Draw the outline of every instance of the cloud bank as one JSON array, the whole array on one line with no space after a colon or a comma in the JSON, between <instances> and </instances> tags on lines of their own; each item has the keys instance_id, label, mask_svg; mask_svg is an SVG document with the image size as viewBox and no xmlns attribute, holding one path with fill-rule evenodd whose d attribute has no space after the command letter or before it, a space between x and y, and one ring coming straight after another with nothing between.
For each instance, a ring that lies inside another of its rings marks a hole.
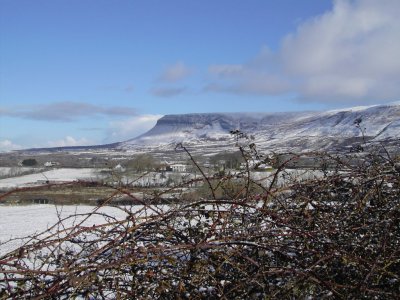
<instances>
[{"instance_id":1,"label":"cloud bank","mask_svg":"<svg viewBox=\"0 0 400 300\"><path fill-rule=\"evenodd\" d=\"M81 118L101 116L131 116L136 114L136 110L129 107L121 107L117 106L111 107L104 107L87 103L79 102L66 101L62 102L57 102L45 105L31 106L7 109L0 109L0 116L16 117L26 119L46 121L57 121L70 122Z\"/></svg>"},{"instance_id":2,"label":"cloud bank","mask_svg":"<svg viewBox=\"0 0 400 300\"><path fill-rule=\"evenodd\" d=\"M129 119L119 121L115 121L110 123L110 128L108 134L107 140L117 141L121 141L134 138L142 134L150 129L156 124L157 120L163 116L161 115L153 115L148 114L144 115L141 115L129 118Z\"/></svg>"},{"instance_id":3,"label":"cloud bank","mask_svg":"<svg viewBox=\"0 0 400 300\"><path fill-rule=\"evenodd\" d=\"M338 0L333 2L332 10L302 23L298 26L295 32L286 36L282 41L281 46L277 52L273 53L267 49L263 49L259 55L248 62L243 64L221 65L210 66L208 71L211 79L205 90L209 91L239 94L273 95L287 93L295 93L302 101L319 101L364 102L389 101L398 100L400 96L400 60L397 55L400 51L400 19L398 15L400 8L400 1L396 0Z\"/></svg>"},{"instance_id":4,"label":"cloud bank","mask_svg":"<svg viewBox=\"0 0 400 300\"><path fill-rule=\"evenodd\" d=\"M6 139L4 140L0 140L0 152L6 152L14 150L17 150L23 148L23 147L19 145L12 142L11 140Z\"/></svg>"},{"instance_id":5,"label":"cloud bank","mask_svg":"<svg viewBox=\"0 0 400 300\"><path fill-rule=\"evenodd\" d=\"M59 140L47 142L47 146L50 147L58 147L77 146L83 146L92 145L96 144L94 142L89 140L86 138L79 138L77 139L71 136L67 136L64 138Z\"/></svg>"}]
</instances>

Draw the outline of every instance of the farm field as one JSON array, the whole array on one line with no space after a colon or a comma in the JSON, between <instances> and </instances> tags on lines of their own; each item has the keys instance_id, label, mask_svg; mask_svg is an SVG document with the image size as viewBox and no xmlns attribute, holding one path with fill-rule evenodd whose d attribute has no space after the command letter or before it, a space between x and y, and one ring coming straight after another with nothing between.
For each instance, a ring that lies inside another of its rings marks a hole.
<instances>
[{"instance_id":1,"label":"farm field","mask_svg":"<svg viewBox=\"0 0 400 300\"><path fill-rule=\"evenodd\" d=\"M55 182L60 182L80 180L94 180L99 178L99 173L100 169L88 168L61 168L52 170L26 175L0 179L0 189L10 189L29 186L43 185L46 181Z\"/></svg>"},{"instance_id":2,"label":"farm field","mask_svg":"<svg viewBox=\"0 0 400 300\"><path fill-rule=\"evenodd\" d=\"M83 218L76 215L96 212L81 225L83 226L92 226L106 223L110 219L105 216L113 217L120 220L125 218L128 213L116 207L105 206L98 208L93 206L83 205L67 205L63 206L51 205L32 205L16 206L0 205L0 256L18 248L28 241L27 237L42 233L58 222L61 219L67 218L73 215L78 217L71 218L63 222L64 226L68 227L81 222ZM131 211L137 211L143 208L143 206L133 206L128 208Z\"/></svg>"}]
</instances>

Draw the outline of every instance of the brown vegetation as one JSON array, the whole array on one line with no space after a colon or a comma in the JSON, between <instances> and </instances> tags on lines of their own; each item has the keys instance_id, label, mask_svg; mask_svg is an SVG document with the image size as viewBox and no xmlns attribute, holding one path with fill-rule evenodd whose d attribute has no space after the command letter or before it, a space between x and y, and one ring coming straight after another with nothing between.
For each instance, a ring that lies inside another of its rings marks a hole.
<instances>
[{"instance_id":1,"label":"brown vegetation","mask_svg":"<svg viewBox=\"0 0 400 300\"><path fill-rule=\"evenodd\" d=\"M400 295L400 175L395 159L381 149L357 159L357 164L349 164L350 159L326 154L320 156L325 175L311 180L290 177L284 185L277 185L278 176L285 176L287 161L281 162L266 185L252 180L250 167L239 174L208 177L197 163L193 162L203 176L201 180L209 190L206 198L198 198L192 202L162 206L143 205L135 208L119 207L127 214L123 221L104 215L109 220L106 224L87 227L81 223L69 228L62 226L66 220L62 220L44 235L35 237L23 247L0 258L0 299L19 298L46 299L50 298L127 299L332 299L364 298L377 299L398 299ZM246 163L256 156L268 162L269 158L260 156L252 145L239 148ZM217 192L225 187L230 187L225 199L221 199ZM117 187L116 193L130 195L123 187ZM100 212L95 211L82 217L87 218Z\"/></svg>"}]
</instances>

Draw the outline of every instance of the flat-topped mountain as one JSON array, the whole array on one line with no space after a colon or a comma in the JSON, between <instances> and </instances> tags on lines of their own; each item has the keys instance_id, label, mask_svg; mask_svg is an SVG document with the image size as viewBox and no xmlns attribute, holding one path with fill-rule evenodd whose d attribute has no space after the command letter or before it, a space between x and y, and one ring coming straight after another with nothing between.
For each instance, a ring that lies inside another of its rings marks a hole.
<instances>
[{"instance_id":1,"label":"flat-topped mountain","mask_svg":"<svg viewBox=\"0 0 400 300\"><path fill-rule=\"evenodd\" d=\"M366 140L384 140L400 138L400 102L390 104L317 112L257 113L207 113L197 114L167 115L161 118L153 128L139 137L117 144L115 148L127 150L142 147L160 147L171 146L181 142L193 147L227 146L235 142L229 131L238 130L251 136L259 147L264 149L297 151L325 149L347 145L365 136Z\"/></svg>"},{"instance_id":2,"label":"flat-topped mountain","mask_svg":"<svg viewBox=\"0 0 400 300\"><path fill-rule=\"evenodd\" d=\"M159 119L154 127L147 132L135 138L125 141L106 145L29 149L29 151L110 151L128 150L137 151L156 151L160 152L173 150L176 144L181 143L199 154L215 153L221 151L233 151L236 140L230 132L234 130L239 130L249 136L259 149L281 152L343 149L345 147L349 147L364 140L369 141L383 141L387 144L400 139L400 102L390 103L391 104L356 107L326 111L286 112L270 113L202 113L167 115Z\"/></svg>"}]
</instances>

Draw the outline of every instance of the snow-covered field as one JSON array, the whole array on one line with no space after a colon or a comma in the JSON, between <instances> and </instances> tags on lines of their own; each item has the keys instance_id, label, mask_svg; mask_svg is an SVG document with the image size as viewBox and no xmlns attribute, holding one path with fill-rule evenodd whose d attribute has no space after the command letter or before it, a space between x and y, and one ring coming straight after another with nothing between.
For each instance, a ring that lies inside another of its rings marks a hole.
<instances>
[{"instance_id":1,"label":"snow-covered field","mask_svg":"<svg viewBox=\"0 0 400 300\"><path fill-rule=\"evenodd\" d=\"M88 168L60 168L38 173L27 175L21 176L2 179L0 181L0 189L9 189L28 186L39 185L46 183L46 181L55 182L65 182L79 180L95 180L99 178L99 173L100 169Z\"/></svg>"},{"instance_id":2,"label":"snow-covered field","mask_svg":"<svg viewBox=\"0 0 400 300\"><path fill-rule=\"evenodd\" d=\"M10 177L19 176L17 175L26 172L30 172L34 173L39 172L43 170L43 168L39 168L23 167L0 167L0 176L5 176Z\"/></svg>"},{"instance_id":3,"label":"snow-covered field","mask_svg":"<svg viewBox=\"0 0 400 300\"><path fill-rule=\"evenodd\" d=\"M36 205L18 206L6 206L0 205L0 256L21 246L28 239L20 239L26 237L41 233L58 222L59 218L65 218L72 215L89 213L94 211L97 207L84 205L74 206ZM98 209L96 212L101 213L92 215L83 225L89 226L107 223L105 216L100 214L103 213L121 220L126 218L127 214L122 210L118 208L105 206ZM79 218L71 218L64 222L64 226L72 226L82 220L82 217ZM144 208L141 206L133 206L128 208L131 211L137 211ZM151 209L141 213L142 216L154 213ZM164 209L164 206L154 207L155 210Z\"/></svg>"}]
</instances>

